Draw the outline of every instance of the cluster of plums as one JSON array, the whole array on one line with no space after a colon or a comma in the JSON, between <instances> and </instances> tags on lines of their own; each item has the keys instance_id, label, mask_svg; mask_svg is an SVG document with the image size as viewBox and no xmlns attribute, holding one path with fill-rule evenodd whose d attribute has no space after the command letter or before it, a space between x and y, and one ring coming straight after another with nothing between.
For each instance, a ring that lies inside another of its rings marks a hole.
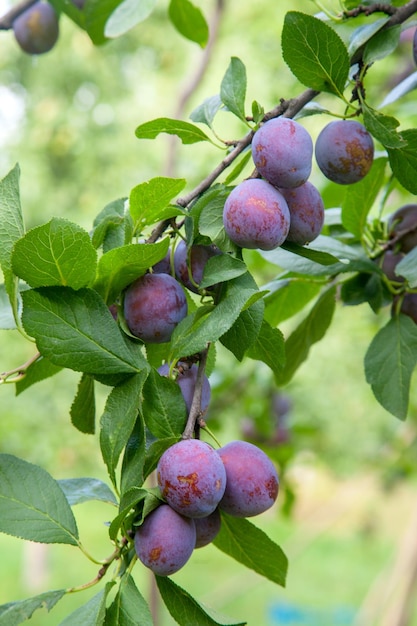
<instances>
[{"instance_id":1,"label":"cluster of plums","mask_svg":"<svg viewBox=\"0 0 417 626\"><path fill-rule=\"evenodd\" d=\"M31 6L23 11L19 16L14 19L12 27L16 40L22 50L27 53L33 55L38 55L48 52L53 48L57 41L59 36L59 18L53 6L47 2L39 0ZM82 9L86 0L71 0L74 5Z\"/></svg>"},{"instance_id":2,"label":"cluster of plums","mask_svg":"<svg viewBox=\"0 0 417 626\"><path fill-rule=\"evenodd\" d=\"M339 184L350 184L358 182L368 173L373 161L374 147L372 137L360 122L351 120L336 120L325 126L318 137L314 148L311 137L304 127L292 119L278 117L265 122L255 133L252 143L252 157L258 173L263 178L248 178L234 188L226 200L223 213L224 228L230 239L242 248L269 250L276 248L286 241L303 245L312 241L320 234L324 220L324 206L320 193L308 179L311 174L313 151L319 168L328 179Z\"/></svg>"},{"instance_id":3,"label":"cluster of plums","mask_svg":"<svg viewBox=\"0 0 417 626\"><path fill-rule=\"evenodd\" d=\"M195 549L209 544L217 535L221 526L221 511L236 517L251 517L264 512L274 504L278 495L279 481L275 467L267 455L255 445L239 440L230 442L217 450L199 439L184 439L170 447L162 454L157 467L157 479L160 492L166 503L161 504L149 514L135 532L135 550L140 561L156 574L162 576L171 575L184 566Z\"/></svg>"}]
</instances>

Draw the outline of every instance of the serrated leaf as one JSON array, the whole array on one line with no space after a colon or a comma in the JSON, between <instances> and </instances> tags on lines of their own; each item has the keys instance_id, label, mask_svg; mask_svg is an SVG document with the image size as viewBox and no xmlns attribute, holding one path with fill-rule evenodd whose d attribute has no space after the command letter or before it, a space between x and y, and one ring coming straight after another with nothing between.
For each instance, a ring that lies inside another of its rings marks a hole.
<instances>
[{"instance_id":1,"label":"serrated leaf","mask_svg":"<svg viewBox=\"0 0 417 626\"><path fill-rule=\"evenodd\" d=\"M393 103L408 93L416 89L417 87L417 71L408 76L392 89L386 96L382 102L378 107L381 108Z\"/></svg>"},{"instance_id":2,"label":"serrated leaf","mask_svg":"<svg viewBox=\"0 0 417 626\"><path fill-rule=\"evenodd\" d=\"M397 25L379 32L368 41L365 47L363 55L363 62L369 65L376 61L383 59L394 51L397 47L400 40L401 29L401 25Z\"/></svg>"},{"instance_id":3,"label":"serrated leaf","mask_svg":"<svg viewBox=\"0 0 417 626\"><path fill-rule=\"evenodd\" d=\"M209 191L200 198L195 204L192 209L191 214L198 218L198 227L201 234L206 236L222 250L226 251L230 249L230 242L224 230L223 215L224 202L232 189L221 186Z\"/></svg>"},{"instance_id":4,"label":"serrated leaf","mask_svg":"<svg viewBox=\"0 0 417 626\"><path fill-rule=\"evenodd\" d=\"M92 597L89 601L75 610L62 621L59 626L86 626L103 626L106 612L106 598L115 582L111 581L105 584L105 588Z\"/></svg>"},{"instance_id":5,"label":"serrated leaf","mask_svg":"<svg viewBox=\"0 0 417 626\"><path fill-rule=\"evenodd\" d=\"M143 397L142 412L146 425L155 437L175 437L180 436L185 427L186 417L186 406L180 388L176 382L166 377L159 374L155 370L151 370L143 389Z\"/></svg>"},{"instance_id":6,"label":"serrated leaf","mask_svg":"<svg viewBox=\"0 0 417 626\"><path fill-rule=\"evenodd\" d=\"M169 245L169 238L164 238L163 240L152 244L130 244L110 250L101 256L98 264L96 280L94 284L94 288L103 298L109 305L113 303L124 288L125 288L141 276L145 274L148 269L166 255Z\"/></svg>"},{"instance_id":7,"label":"serrated leaf","mask_svg":"<svg viewBox=\"0 0 417 626\"><path fill-rule=\"evenodd\" d=\"M182 214L184 210L179 207L168 205L184 188L187 180L170 178L157 177L138 185L131 190L129 204L129 211L136 225L136 230L145 226L167 218Z\"/></svg>"},{"instance_id":8,"label":"serrated leaf","mask_svg":"<svg viewBox=\"0 0 417 626\"><path fill-rule=\"evenodd\" d=\"M181 140L183 144L191 144L202 141L208 141L213 144L211 139L198 127L194 125L184 121L167 118L157 118L157 119L147 122L137 127L135 133L137 138L142 139L153 139L161 133L165 133L178 136Z\"/></svg>"},{"instance_id":9,"label":"serrated leaf","mask_svg":"<svg viewBox=\"0 0 417 626\"><path fill-rule=\"evenodd\" d=\"M247 83L246 74L246 68L240 59L236 57L232 57L230 63L221 83L220 94L221 100L227 109L247 124L245 113L245 103Z\"/></svg>"},{"instance_id":10,"label":"serrated leaf","mask_svg":"<svg viewBox=\"0 0 417 626\"><path fill-rule=\"evenodd\" d=\"M222 513L222 520L220 532L213 542L216 547L247 567L264 577L281 586L285 586L288 564L288 560L281 548L270 539L262 530L258 528L247 519L234 517Z\"/></svg>"},{"instance_id":11,"label":"serrated leaf","mask_svg":"<svg viewBox=\"0 0 417 626\"><path fill-rule=\"evenodd\" d=\"M135 374L148 366L138 347L132 344L128 346L105 303L95 291L87 289L75 291L65 287L52 287L26 291L22 294L24 305L22 320L27 333L36 339L39 352L56 365L91 374L126 374Z\"/></svg>"},{"instance_id":12,"label":"serrated leaf","mask_svg":"<svg viewBox=\"0 0 417 626\"><path fill-rule=\"evenodd\" d=\"M117 595L107 610L105 624L105 626L135 626L139 623L137 619L140 619L140 626L153 626L154 623L148 605L146 601L137 588L135 583L131 575L125 573L120 582L120 586Z\"/></svg>"},{"instance_id":13,"label":"serrated leaf","mask_svg":"<svg viewBox=\"0 0 417 626\"><path fill-rule=\"evenodd\" d=\"M114 494L108 486L107 484L98 479L92 478L74 478L72 479L63 479L57 481L69 503L71 506L90 501L99 501L118 506L118 502Z\"/></svg>"},{"instance_id":14,"label":"serrated leaf","mask_svg":"<svg viewBox=\"0 0 417 626\"><path fill-rule=\"evenodd\" d=\"M49 360L42 356L41 356L27 368L25 376L16 383L16 395L18 395L32 385L50 377L60 372L62 368L53 364Z\"/></svg>"},{"instance_id":15,"label":"serrated leaf","mask_svg":"<svg viewBox=\"0 0 417 626\"><path fill-rule=\"evenodd\" d=\"M145 499L148 494L148 490L138 487L132 487L123 494L120 503L119 513L112 521L109 528L109 536L111 540L115 540L122 525L124 520L133 508L140 502Z\"/></svg>"},{"instance_id":16,"label":"serrated leaf","mask_svg":"<svg viewBox=\"0 0 417 626\"><path fill-rule=\"evenodd\" d=\"M212 128L213 122L216 115L218 111L222 109L223 105L220 96L217 94L204 100L203 103L196 107L190 114L190 118L193 122L206 124L210 128Z\"/></svg>"},{"instance_id":17,"label":"serrated leaf","mask_svg":"<svg viewBox=\"0 0 417 626\"><path fill-rule=\"evenodd\" d=\"M365 355L365 373L367 382L371 385L373 393L380 404L388 411L400 420L407 417L409 399L410 381L412 373L417 363L417 325L408 316L400 314L389 321L374 337Z\"/></svg>"},{"instance_id":18,"label":"serrated leaf","mask_svg":"<svg viewBox=\"0 0 417 626\"><path fill-rule=\"evenodd\" d=\"M198 44L204 48L208 42L209 34L209 29L206 21L200 9L194 5L188 0L171 0L168 11L170 20L181 35L190 40Z\"/></svg>"},{"instance_id":19,"label":"serrated leaf","mask_svg":"<svg viewBox=\"0 0 417 626\"><path fill-rule=\"evenodd\" d=\"M83 373L78 387L76 395L70 409L71 423L81 432L88 434L94 434L95 430L95 404L94 379L89 375Z\"/></svg>"},{"instance_id":20,"label":"serrated leaf","mask_svg":"<svg viewBox=\"0 0 417 626\"><path fill-rule=\"evenodd\" d=\"M141 397L142 389L147 375L146 371L130 378L113 389L107 400L103 414L100 421L101 428L100 435L100 443L103 459L107 467L109 475L113 483L116 484L116 477L115 472L121 452L125 448L134 427L138 414L141 401Z\"/></svg>"},{"instance_id":21,"label":"serrated leaf","mask_svg":"<svg viewBox=\"0 0 417 626\"><path fill-rule=\"evenodd\" d=\"M363 118L366 129L386 148L399 148L404 147L407 145L402 135L398 134L396 130L400 123L397 119L391 116L387 116L374 110L363 104Z\"/></svg>"},{"instance_id":22,"label":"serrated leaf","mask_svg":"<svg viewBox=\"0 0 417 626\"><path fill-rule=\"evenodd\" d=\"M274 374L280 374L285 364L285 355L284 338L280 330L276 328L272 328L266 321L264 321L255 341L249 349L247 353L247 357L263 362L270 367Z\"/></svg>"},{"instance_id":23,"label":"serrated leaf","mask_svg":"<svg viewBox=\"0 0 417 626\"><path fill-rule=\"evenodd\" d=\"M281 371L275 372L275 376L278 384L282 385L289 382L299 367L307 358L312 345L322 339L332 320L335 307L335 288L333 287L325 291L319 298L307 316L288 338L285 343L285 352L286 356L285 365Z\"/></svg>"},{"instance_id":24,"label":"serrated leaf","mask_svg":"<svg viewBox=\"0 0 417 626\"><path fill-rule=\"evenodd\" d=\"M401 133L402 138L407 142L407 147L396 149L387 148L390 164L394 175L404 188L414 194L417 194L417 179L416 175L417 167L417 129L408 129Z\"/></svg>"},{"instance_id":25,"label":"serrated leaf","mask_svg":"<svg viewBox=\"0 0 417 626\"><path fill-rule=\"evenodd\" d=\"M397 264L395 268L395 272L400 275L405 277L409 284L411 288L417 288L417 248L413 248L409 253L405 255L403 259Z\"/></svg>"},{"instance_id":26,"label":"serrated leaf","mask_svg":"<svg viewBox=\"0 0 417 626\"><path fill-rule=\"evenodd\" d=\"M46 608L48 613L66 593L65 589L59 590L52 590L30 598L21 601L11 602L6 604L0 605L0 626L17 626L23 622L30 619L35 611L42 608Z\"/></svg>"},{"instance_id":27,"label":"serrated leaf","mask_svg":"<svg viewBox=\"0 0 417 626\"><path fill-rule=\"evenodd\" d=\"M155 576L159 591L166 606L169 612L179 626L216 626L245 626L246 622L239 622L231 621L226 618L212 617L203 606L196 601L191 595L167 577Z\"/></svg>"},{"instance_id":28,"label":"serrated leaf","mask_svg":"<svg viewBox=\"0 0 417 626\"><path fill-rule=\"evenodd\" d=\"M241 312L235 323L226 333L221 336L220 341L227 349L231 351L240 362L245 355L246 351L253 345L257 338L261 328L262 324L264 309L264 303L260 299L247 309Z\"/></svg>"},{"instance_id":29,"label":"serrated leaf","mask_svg":"<svg viewBox=\"0 0 417 626\"><path fill-rule=\"evenodd\" d=\"M91 236L92 245L96 248L102 246L104 252L116 247L119 247L131 242L133 234L133 224L130 215L126 209L127 202L127 198L120 198L109 203L103 209L95 218L93 222L93 230Z\"/></svg>"},{"instance_id":30,"label":"serrated leaf","mask_svg":"<svg viewBox=\"0 0 417 626\"><path fill-rule=\"evenodd\" d=\"M77 225L63 218L53 218L49 223L36 227L26 233L15 245L12 257L13 272L33 288L51 286L69 286L76 290L87 286L94 280L97 260L97 254L86 231Z\"/></svg>"},{"instance_id":31,"label":"serrated leaf","mask_svg":"<svg viewBox=\"0 0 417 626\"><path fill-rule=\"evenodd\" d=\"M115 38L120 36L127 32L132 28L149 17L156 5L157 0L124 0L112 13L109 17L105 25L104 32L105 37L111 38Z\"/></svg>"},{"instance_id":32,"label":"serrated leaf","mask_svg":"<svg viewBox=\"0 0 417 626\"><path fill-rule=\"evenodd\" d=\"M247 272L247 268L244 262L229 255L225 254L214 256L208 259L203 271L203 276L200 284L200 288L206 288L219 283L231 280L240 276Z\"/></svg>"},{"instance_id":33,"label":"serrated leaf","mask_svg":"<svg viewBox=\"0 0 417 626\"><path fill-rule=\"evenodd\" d=\"M127 491L132 488L142 484L144 480L144 475L145 453L146 444L145 425L142 416L139 414L125 448L122 462L120 483L121 487L121 495L122 499Z\"/></svg>"},{"instance_id":34,"label":"serrated leaf","mask_svg":"<svg viewBox=\"0 0 417 626\"><path fill-rule=\"evenodd\" d=\"M43 543L62 543L72 545L78 545L78 532L76 522L70 507L63 493L58 484L44 469L9 454L0 454L0 531L20 538Z\"/></svg>"},{"instance_id":35,"label":"serrated leaf","mask_svg":"<svg viewBox=\"0 0 417 626\"><path fill-rule=\"evenodd\" d=\"M362 237L367 221L367 217L382 187L385 177L385 172L387 161L386 157L382 157L374 160L371 169L365 179L347 187L345 195L342 204L342 223L345 228L360 239Z\"/></svg>"},{"instance_id":36,"label":"serrated leaf","mask_svg":"<svg viewBox=\"0 0 417 626\"><path fill-rule=\"evenodd\" d=\"M302 84L315 90L333 93L339 96L343 94L349 71L349 58L347 50L342 40L332 28L317 18L297 11L289 11L285 16L282 34L282 49L284 59L295 76Z\"/></svg>"}]
</instances>

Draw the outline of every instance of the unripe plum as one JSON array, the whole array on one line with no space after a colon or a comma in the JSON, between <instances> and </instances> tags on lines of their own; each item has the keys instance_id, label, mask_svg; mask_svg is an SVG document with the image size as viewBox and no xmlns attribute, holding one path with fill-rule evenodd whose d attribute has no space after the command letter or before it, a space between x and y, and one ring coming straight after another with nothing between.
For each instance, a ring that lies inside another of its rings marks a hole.
<instances>
[{"instance_id":1,"label":"unripe plum","mask_svg":"<svg viewBox=\"0 0 417 626\"><path fill-rule=\"evenodd\" d=\"M171 276L167 274L145 274L132 283L126 290L124 300L124 313L127 325L132 334L147 343L161 343L169 341L173 331L177 325L187 314L187 304L184 292L179 283Z\"/></svg>"},{"instance_id":2,"label":"unripe plum","mask_svg":"<svg viewBox=\"0 0 417 626\"><path fill-rule=\"evenodd\" d=\"M311 172L313 149L313 142L307 130L298 123L291 119L281 117L270 120L263 124L255 134L252 141L252 158L259 173L272 184L277 187L294 188L306 182Z\"/></svg>"},{"instance_id":3,"label":"unripe plum","mask_svg":"<svg viewBox=\"0 0 417 626\"><path fill-rule=\"evenodd\" d=\"M290 213L284 196L274 187L266 181L259 179L247 179L236 186L228 196L224 205L223 220L225 230L230 239L239 246L243 248L270 250L276 248L284 242L288 234L290 226Z\"/></svg>"},{"instance_id":4,"label":"unripe plum","mask_svg":"<svg viewBox=\"0 0 417 626\"><path fill-rule=\"evenodd\" d=\"M219 505L220 509L231 515L239 517L249 517L257 515L269 509L274 503L278 495L279 485L278 476L274 465L267 455L258 447L248 442L242 441L233 441L221 448L217 451L226 469L226 489Z\"/></svg>"},{"instance_id":5,"label":"unripe plum","mask_svg":"<svg viewBox=\"0 0 417 626\"><path fill-rule=\"evenodd\" d=\"M180 388L185 402L188 414L189 414L194 394L198 370L198 366L194 364L190 367L180 362L178 364L178 372L176 381ZM202 385L201 407L200 408L202 413L206 412L210 402L211 394L211 388L210 383L206 375L204 374ZM165 363L158 368L159 375L168 376L169 372L169 364Z\"/></svg>"},{"instance_id":6,"label":"unripe plum","mask_svg":"<svg viewBox=\"0 0 417 626\"><path fill-rule=\"evenodd\" d=\"M202 518L195 518L194 520L196 532L196 541L195 548L200 548L205 546L212 542L219 532L221 527L221 517L218 507L209 516Z\"/></svg>"},{"instance_id":7,"label":"unripe plum","mask_svg":"<svg viewBox=\"0 0 417 626\"><path fill-rule=\"evenodd\" d=\"M162 504L148 515L141 526L135 531L135 550L139 560L156 574L162 576L170 575L182 568L189 559L194 549L196 541L196 532L194 520L181 516L166 504Z\"/></svg>"},{"instance_id":8,"label":"unripe plum","mask_svg":"<svg viewBox=\"0 0 417 626\"><path fill-rule=\"evenodd\" d=\"M315 147L315 153L317 164L324 175L330 180L339 184L350 184L358 182L366 176L372 166L374 153L374 146L372 137L360 122L353 120L337 120L331 122L324 127L318 136Z\"/></svg>"},{"instance_id":9,"label":"unripe plum","mask_svg":"<svg viewBox=\"0 0 417 626\"><path fill-rule=\"evenodd\" d=\"M404 282L404 277L396 274L395 269L398 263L403 259L405 255L400 252L396 253L389 249L385 251L382 259L381 268L383 272L387 277L391 281L400 282Z\"/></svg>"},{"instance_id":10,"label":"unripe plum","mask_svg":"<svg viewBox=\"0 0 417 626\"><path fill-rule=\"evenodd\" d=\"M395 240L402 252L407 253L417 246L417 204L409 204L400 208L391 215L388 224L390 231L390 238Z\"/></svg>"},{"instance_id":11,"label":"unripe plum","mask_svg":"<svg viewBox=\"0 0 417 626\"><path fill-rule=\"evenodd\" d=\"M188 439L180 441L169 448L162 455L157 466L157 480L161 493L171 507L182 515L193 518L206 517L215 510L224 493L226 482L226 473L225 468L218 454L208 443L195 439Z\"/></svg>"},{"instance_id":12,"label":"unripe plum","mask_svg":"<svg viewBox=\"0 0 417 626\"><path fill-rule=\"evenodd\" d=\"M13 31L17 42L22 50L29 54L40 54L45 53L51 50L57 41L59 34L59 24L58 17L52 5L46 2L38 1L18 16L13 22Z\"/></svg>"},{"instance_id":13,"label":"unripe plum","mask_svg":"<svg viewBox=\"0 0 417 626\"><path fill-rule=\"evenodd\" d=\"M174 266L177 279L186 287L190 290L195 293L199 292L198 286L201 282L205 266L209 258L221 254L220 250L214 245L192 245L189 251L184 240L181 240L175 249L174 258Z\"/></svg>"},{"instance_id":14,"label":"unripe plum","mask_svg":"<svg viewBox=\"0 0 417 626\"><path fill-rule=\"evenodd\" d=\"M321 231L324 221L325 211L323 201L319 192L315 186L308 181L295 189L280 189L287 202L290 214L290 228L287 237L287 241L303 245L312 241L317 238Z\"/></svg>"}]
</instances>

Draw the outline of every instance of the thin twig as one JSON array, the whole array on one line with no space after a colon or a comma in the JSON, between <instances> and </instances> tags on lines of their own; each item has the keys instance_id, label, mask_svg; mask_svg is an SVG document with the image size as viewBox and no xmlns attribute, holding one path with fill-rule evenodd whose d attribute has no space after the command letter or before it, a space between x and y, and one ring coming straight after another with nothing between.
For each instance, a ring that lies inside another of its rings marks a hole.
<instances>
[{"instance_id":1,"label":"thin twig","mask_svg":"<svg viewBox=\"0 0 417 626\"><path fill-rule=\"evenodd\" d=\"M202 390L206 366L209 347L207 347L200 355L198 370L196 380L194 393L185 429L182 435L182 439L188 439L192 437L194 432L195 426L198 419L201 415L201 408Z\"/></svg>"},{"instance_id":2,"label":"thin twig","mask_svg":"<svg viewBox=\"0 0 417 626\"><path fill-rule=\"evenodd\" d=\"M0 374L0 384L9 383L13 383L17 382L26 376L26 372L30 365L37 361L41 356L40 352L37 352L29 359L23 364L11 370L4 372ZM12 380L8 380L13 374L17 374Z\"/></svg>"},{"instance_id":3,"label":"thin twig","mask_svg":"<svg viewBox=\"0 0 417 626\"><path fill-rule=\"evenodd\" d=\"M12 28L14 20L18 17L38 1L39 0L24 0L18 4L10 9L7 13L0 18L0 30L9 30Z\"/></svg>"}]
</instances>

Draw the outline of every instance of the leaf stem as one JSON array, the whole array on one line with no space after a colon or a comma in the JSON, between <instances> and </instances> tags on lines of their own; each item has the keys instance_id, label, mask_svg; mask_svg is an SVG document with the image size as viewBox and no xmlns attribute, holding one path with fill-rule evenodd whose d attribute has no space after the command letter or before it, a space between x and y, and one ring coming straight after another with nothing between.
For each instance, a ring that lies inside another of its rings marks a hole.
<instances>
[{"instance_id":1,"label":"leaf stem","mask_svg":"<svg viewBox=\"0 0 417 626\"><path fill-rule=\"evenodd\" d=\"M15 368L0 374L0 384L8 384L15 383L21 380L25 377L27 370L30 366L39 359L41 355L38 351L28 360L23 364ZM8 379L15 374L17 374L10 380Z\"/></svg>"}]
</instances>

